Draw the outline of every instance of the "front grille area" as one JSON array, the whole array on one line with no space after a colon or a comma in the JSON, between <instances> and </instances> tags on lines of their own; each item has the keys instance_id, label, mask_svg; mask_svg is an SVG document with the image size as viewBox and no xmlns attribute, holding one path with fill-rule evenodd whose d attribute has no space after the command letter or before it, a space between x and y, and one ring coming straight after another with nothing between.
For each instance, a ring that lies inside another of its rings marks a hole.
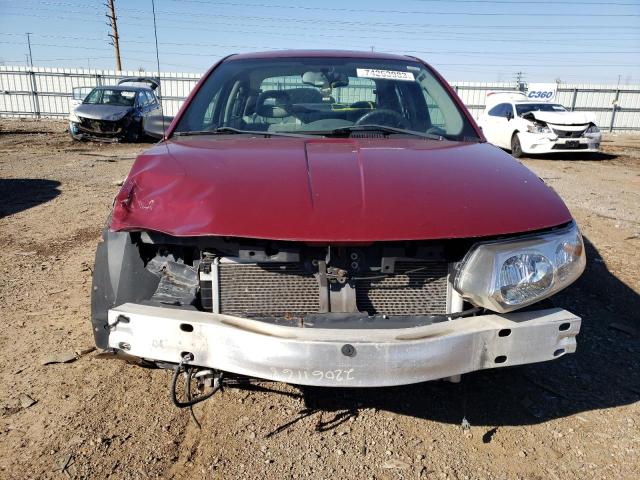
<instances>
[{"instance_id":1,"label":"front grille area","mask_svg":"<svg viewBox=\"0 0 640 480\"><path fill-rule=\"evenodd\" d=\"M279 316L296 315L319 312L319 283L311 272L306 272L300 263L264 263L260 264L220 263L219 268L219 300L221 313L239 315L275 315Z\"/></svg>"},{"instance_id":2,"label":"front grille area","mask_svg":"<svg viewBox=\"0 0 640 480\"><path fill-rule=\"evenodd\" d=\"M324 311L320 303L321 291L319 276L301 263L260 263L256 264L229 262L221 262L218 266L219 312L226 314L244 316L300 316ZM448 264L444 262L413 261L409 262L397 261L393 274L382 275L378 272L349 274L349 283L333 286L340 288L354 288L356 306L358 311L370 314L404 315L445 314L447 309L447 284ZM323 290L323 298L330 297L328 290ZM338 310L329 306L331 312Z\"/></svg>"},{"instance_id":3,"label":"front grille area","mask_svg":"<svg viewBox=\"0 0 640 480\"><path fill-rule=\"evenodd\" d=\"M371 274L372 279L357 280L356 287L356 296L358 309L373 314L404 315L415 314L446 314L447 300L447 279L448 267L446 263L440 262L397 262L395 266L395 274L381 278Z\"/></svg>"},{"instance_id":4,"label":"front grille area","mask_svg":"<svg viewBox=\"0 0 640 480\"><path fill-rule=\"evenodd\" d=\"M82 117L79 117L81 121L80 126L81 128L95 133L110 134L118 133L121 129L120 122L107 121L90 119Z\"/></svg>"},{"instance_id":5,"label":"front grille area","mask_svg":"<svg viewBox=\"0 0 640 480\"><path fill-rule=\"evenodd\" d=\"M554 133L560 138L578 138L582 137L586 129L577 131L570 131L558 129L553 129Z\"/></svg>"},{"instance_id":6,"label":"front grille area","mask_svg":"<svg viewBox=\"0 0 640 480\"><path fill-rule=\"evenodd\" d=\"M575 150L588 149L589 145L585 143L561 143L559 144L554 144L552 148L552 149L561 150Z\"/></svg>"}]
</instances>

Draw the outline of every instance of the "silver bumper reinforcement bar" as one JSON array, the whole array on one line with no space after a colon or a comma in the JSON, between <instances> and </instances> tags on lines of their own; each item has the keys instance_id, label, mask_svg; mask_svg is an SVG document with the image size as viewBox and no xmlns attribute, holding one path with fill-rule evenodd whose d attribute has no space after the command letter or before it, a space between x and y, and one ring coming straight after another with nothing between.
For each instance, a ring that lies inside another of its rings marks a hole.
<instances>
[{"instance_id":1,"label":"silver bumper reinforcement bar","mask_svg":"<svg viewBox=\"0 0 640 480\"><path fill-rule=\"evenodd\" d=\"M550 360L575 351L581 320L570 312L558 309L475 316L420 327L392 329L338 329L304 328L268 324L260 321L212 313L165 308L128 303L109 310L110 333L109 346L148 360L179 363L186 352L194 355L190 364L260 378L296 384L322 386L367 387L399 385L438 379L489 368L525 364Z\"/></svg>"}]
</instances>

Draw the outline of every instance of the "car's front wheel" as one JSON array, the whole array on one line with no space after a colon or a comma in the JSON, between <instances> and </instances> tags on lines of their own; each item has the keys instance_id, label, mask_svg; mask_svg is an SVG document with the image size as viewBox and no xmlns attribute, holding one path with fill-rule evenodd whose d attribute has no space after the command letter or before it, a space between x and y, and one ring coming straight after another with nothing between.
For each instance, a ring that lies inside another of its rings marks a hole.
<instances>
[{"instance_id":1,"label":"car's front wheel","mask_svg":"<svg viewBox=\"0 0 640 480\"><path fill-rule=\"evenodd\" d=\"M517 158L521 158L523 154L523 153L519 138L517 131L512 137L511 142L511 152L513 157Z\"/></svg>"},{"instance_id":2,"label":"car's front wheel","mask_svg":"<svg viewBox=\"0 0 640 480\"><path fill-rule=\"evenodd\" d=\"M124 137L127 142L132 143L137 143L140 139L142 135L142 131L141 124L137 122L132 122L128 128L126 132Z\"/></svg>"}]
</instances>

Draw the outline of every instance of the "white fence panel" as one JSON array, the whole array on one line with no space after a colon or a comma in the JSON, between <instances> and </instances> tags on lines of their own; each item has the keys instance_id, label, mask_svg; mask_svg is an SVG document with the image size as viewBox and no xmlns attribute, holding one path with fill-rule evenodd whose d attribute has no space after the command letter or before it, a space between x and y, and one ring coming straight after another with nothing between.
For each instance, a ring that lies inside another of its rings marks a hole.
<instances>
[{"instance_id":1,"label":"white fence panel","mask_svg":"<svg viewBox=\"0 0 640 480\"><path fill-rule=\"evenodd\" d=\"M161 96L165 114L171 116L175 115L190 92L200 78L200 74L172 72L149 72L59 68L19 67L0 66L0 117L65 117L69 111L69 102L74 87L88 87L113 84L125 76L159 76L161 80ZM628 131L640 131L640 85L624 86L585 84L559 84L557 101L569 109L581 111L593 111L602 130ZM488 92L517 89L516 84L508 82L480 82L460 81L451 83L457 93L475 118L482 114ZM339 100L345 102L361 100L360 89L356 85Z\"/></svg>"}]
</instances>

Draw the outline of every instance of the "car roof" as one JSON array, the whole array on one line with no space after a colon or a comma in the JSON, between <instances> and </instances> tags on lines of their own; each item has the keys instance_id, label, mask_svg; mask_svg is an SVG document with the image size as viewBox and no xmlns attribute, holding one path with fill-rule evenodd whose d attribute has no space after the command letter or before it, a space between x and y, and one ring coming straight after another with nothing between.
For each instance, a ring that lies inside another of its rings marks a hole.
<instances>
[{"instance_id":1,"label":"car roof","mask_svg":"<svg viewBox=\"0 0 640 480\"><path fill-rule=\"evenodd\" d=\"M417 61L417 58L409 56L377 52L356 51L344 50L276 50L272 51L258 52L235 54L227 58L227 61L250 59L289 58L319 57L340 58L352 58L373 59L392 60Z\"/></svg>"},{"instance_id":2,"label":"car roof","mask_svg":"<svg viewBox=\"0 0 640 480\"><path fill-rule=\"evenodd\" d=\"M150 88L141 86L116 85L105 85L101 86L98 86L94 88L97 89L106 89L113 90L134 91L147 91L154 92Z\"/></svg>"},{"instance_id":3,"label":"car roof","mask_svg":"<svg viewBox=\"0 0 640 480\"><path fill-rule=\"evenodd\" d=\"M517 100L512 102L515 104L537 104L535 105L542 104L561 105L560 103L556 102L537 101L527 100Z\"/></svg>"}]
</instances>

